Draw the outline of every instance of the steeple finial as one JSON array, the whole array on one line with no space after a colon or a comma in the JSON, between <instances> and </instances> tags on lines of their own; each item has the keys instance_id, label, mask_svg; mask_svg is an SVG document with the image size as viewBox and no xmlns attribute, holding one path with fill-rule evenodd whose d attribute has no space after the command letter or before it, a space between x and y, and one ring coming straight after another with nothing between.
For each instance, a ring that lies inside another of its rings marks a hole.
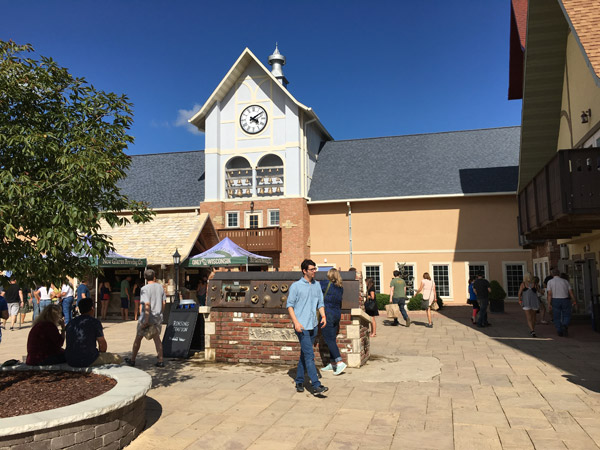
<instances>
[{"instance_id":1,"label":"steeple finial","mask_svg":"<svg viewBox=\"0 0 600 450\"><path fill-rule=\"evenodd\" d=\"M286 62L286 58L279 52L278 48L278 44L276 41L276 47L272 55L269 56L268 61L272 68L271 72L278 80L285 88L289 82L284 75L282 68Z\"/></svg>"}]
</instances>

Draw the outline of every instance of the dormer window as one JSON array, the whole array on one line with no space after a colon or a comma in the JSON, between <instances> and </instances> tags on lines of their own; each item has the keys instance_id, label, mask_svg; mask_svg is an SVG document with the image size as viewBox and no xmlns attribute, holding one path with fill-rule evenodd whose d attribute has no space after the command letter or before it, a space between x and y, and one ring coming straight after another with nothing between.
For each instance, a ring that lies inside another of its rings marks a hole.
<instances>
[{"instance_id":1,"label":"dormer window","mask_svg":"<svg viewBox=\"0 0 600 450\"><path fill-rule=\"evenodd\" d=\"M226 175L225 179L227 198L240 198L251 197L253 194L253 178L252 167L247 159L238 156L233 158L227 163L226 170Z\"/></svg>"},{"instance_id":2,"label":"dormer window","mask_svg":"<svg viewBox=\"0 0 600 450\"><path fill-rule=\"evenodd\" d=\"M284 169L283 162L279 156L272 154L270 154L263 157L259 162L256 169L257 191L257 197L282 196L284 192Z\"/></svg>"}]
</instances>

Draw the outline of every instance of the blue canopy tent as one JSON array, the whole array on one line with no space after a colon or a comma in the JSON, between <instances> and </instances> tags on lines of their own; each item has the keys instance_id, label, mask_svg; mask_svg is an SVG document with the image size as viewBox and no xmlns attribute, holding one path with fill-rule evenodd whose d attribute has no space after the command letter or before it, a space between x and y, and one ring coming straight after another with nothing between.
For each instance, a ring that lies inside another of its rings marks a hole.
<instances>
[{"instance_id":1,"label":"blue canopy tent","mask_svg":"<svg viewBox=\"0 0 600 450\"><path fill-rule=\"evenodd\" d=\"M230 238L226 237L212 248L198 255L188 258L183 267L193 268L194 267L213 267L250 266L265 266L272 265L272 258L260 255L254 254L235 244Z\"/></svg>"}]
</instances>

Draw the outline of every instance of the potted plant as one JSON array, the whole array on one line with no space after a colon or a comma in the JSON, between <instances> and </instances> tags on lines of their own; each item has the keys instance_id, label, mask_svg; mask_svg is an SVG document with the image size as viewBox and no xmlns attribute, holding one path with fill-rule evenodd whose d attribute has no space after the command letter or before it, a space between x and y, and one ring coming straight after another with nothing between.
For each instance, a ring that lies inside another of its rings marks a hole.
<instances>
[{"instance_id":1,"label":"potted plant","mask_svg":"<svg viewBox=\"0 0 600 450\"><path fill-rule=\"evenodd\" d=\"M490 286L491 292L489 293L490 307L490 312L504 312L504 300L507 295L505 291L498 281L493 280L490 282Z\"/></svg>"}]
</instances>

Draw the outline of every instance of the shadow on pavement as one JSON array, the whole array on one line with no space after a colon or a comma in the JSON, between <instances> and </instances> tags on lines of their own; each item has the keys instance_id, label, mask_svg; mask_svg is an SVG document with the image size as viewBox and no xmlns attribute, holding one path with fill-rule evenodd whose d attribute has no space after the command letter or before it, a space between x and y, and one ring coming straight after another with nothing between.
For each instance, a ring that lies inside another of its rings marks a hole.
<instances>
[{"instance_id":1,"label":"shadow on pavement","mask_svg":"<svg viewBox=\"0 0 600 450\"><path fill-rule=\"evenodd\" d=\"M600 371L600 333L593 332L589 318L574 317L569 328L569 338L559 337L552 323L545 325L536 325L537 338L531 338L524 314L519 305L506 303L504 313L488 313L488 319L492 326L483 328L478 328L471 324L472 308L468 305L447 306L435 313L438 314L477 331L495 340L558 368L570 375L563 375L566 379L575 384L595 392L600 392L600 381L597 376Z\"/></svg>"},{"instance_id":2,"label":"shadow on pavement","mask_svg":"<svg viewBox=\"0 0 600 450\"><path fill-rule=\"evenodd\" d=\"M152 377L152 388L162 387L166 387L176 383L186 381L195 378L191 375L187 374L181 370L189 362L185 360L174 360L164 359L165 367L161 368L153 366L156 362L156 356L152 357L143 357L139 356L136 360L136 368L144 371Z\"/></svg>"},{"instance_id":3,"label":"shadow on pavement","mask_svg":"<svg viewBox=\"0 0 600 450\"><path fill-rule=\"evenodd\" d=\"M147 395L146 400L146 423L144 429L147 429L153 426L159 419L162 415L163 410L162 409L162 405L157 401L153 398Z\"/></svg>"}]
</instances>

